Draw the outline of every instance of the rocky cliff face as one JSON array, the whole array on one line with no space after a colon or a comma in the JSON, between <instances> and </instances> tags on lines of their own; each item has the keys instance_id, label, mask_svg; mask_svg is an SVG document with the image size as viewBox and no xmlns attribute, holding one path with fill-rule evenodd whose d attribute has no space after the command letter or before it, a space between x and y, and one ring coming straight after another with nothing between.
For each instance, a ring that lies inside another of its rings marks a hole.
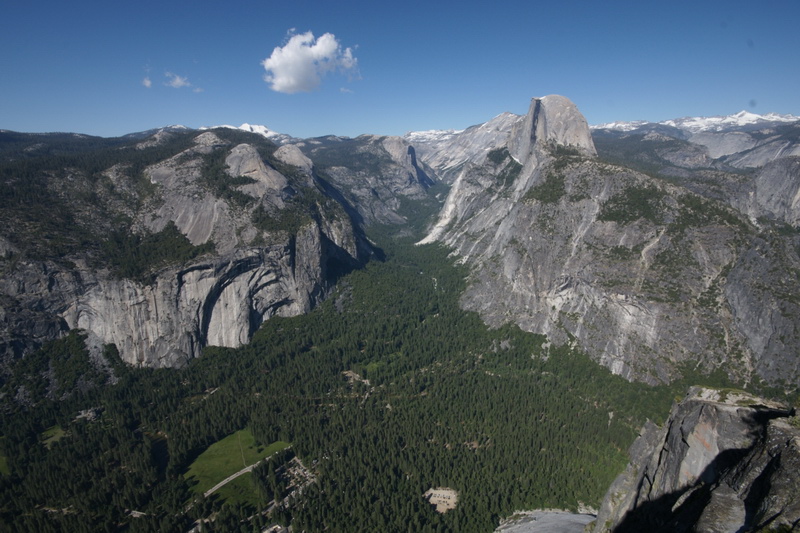
<instances>
[{"instance_id":1,"label":"rocky cliff face","mask_svg":"<svg viewBox=\"0 0 800 533\"><path fill-rule=\"evenodd\" d=\"M593 133L601 158L653 174L660 174L698 194L724 202L745 214L756 224L763 218L796 227L799 219L797 194L800 183L800 170L797 163L800 145L797 141L800 125L800 121L793 124L783 124L755 130L741 127L731 131L705 131L693 133L662 125L643 125L630 132L596 128Z\"/></svg>"},{"instance_id":2,"label":"rocky cliff face","mask_svg":"<svg viewBox=\"0 0 800 533\"><path fill-rule=\"evenodd\" d=\"M101 344L114 343L127 363L151 366L180 366L208 345L236 347L246 343L261 323L273 315L288 316L306 312L322 299L337 274L364 261L371 249L340 203L327 195L314 175L312 164L295 146L276 147L240 134L210 131L192 134L178 146L163 132L139 144L132 156L118 156L116 165L92 175L77 169L44 168L34 176L48 192L45 204L26 208L45 209L54 196L64 196L71 210L86 212L87 218L76 223L80 232L94 234L88 248L69 244L62 259L43 257L23 247L26 236L36 239L41 221L32 222L28 235L18 227L2 239L4 246L0 292L4 301L2 319L5 357L17 356L70 329L82 328ZM174 258L157 264L146 264L134 274L125 274L138 259L139 247L169 233L171 227L180 234L151 252ZM98 184L92 206L61 182L64 171L75 184L95 180ZM169 155L143 167L140 177L130 172L132 162L149 151L160 150ZM170 247L183 247L194 252L178 257ZM59 239L68 240L71 234L65 229ZM124 234L114 233L118 224L125 228ZM115 247L113 235L124 242Z\"/></svg>"},{"instance_id":3,"label":"rocky cliff face","mask_svg":"<svg viewBox=\"0 0 800 533\"><path fill-rule=\"evenodd\" d=\"M420 159L431 167L436 169L436 174L439 179L449 184L453 182L466 162L482 162L489 152L505 144L514 125L525 117L506 112L499 115L483 124L476 125L461 131L441 131L413 132L406 135L405 139L417 149Z\"/></svg>"},{"instance_id":4,"label":"rocky cliff face","mask_svg":"<svg viewBox=\"0 0 800 533\"><path fill-rule=\"evenodd\" d=\"M757 220L763 217L795 227L800 226L800 157L784 157L768 164L758 171L751 187L743 194L733 196L733 201L752 218Z\"/></svg>"},{"instance_id":5,"label":"rocky cliff face","mask_svg":"<svg viewBox=\"0 0 800 533\"><path fill-rule=\"evenodd\" d=\"M497 201L494 207L500 209L495 216L501 217L511 209L539 177L535 173L541 162L549 157L549 148L558 145L567 147L576 154L591 155L595 153L586 121L569 100L559 96L550 96L540 99L536 98L532 100L528 115L509 123L508 133L502 141L494 137L491 146L500 146L490 151L479 148L479 144L472 144L473 149L460 152L462 159L458 163L447 161L448 168L461 168L438 220L430 233L422 242L427 243L436 241L457 221L472 218L474 210L485 210L486 204ZM471 144L475 139L475 134L466 130ZM502 195L497 195L498 186L504 190ZM488 196L483 193L491 191Z\"/></svg>"},{"instance_id":6,"label":"rocky cliff face","mask_svg":"<svg viewBox=\"0 0 800 533\"><path fill-rule=\"evenodd\" d=\"M478 158L463 163L438 220L422 243L438 241L451 246L463 261L473 266L471 282L461 301L466 308L477 311L491 325L514 322L525 330L546 334L556 343L573 342L618 375L651 383L670 382L691 368L706 372L722 366L737 379L750 380L757 376L772 383L794 383L798 376L796 354L800 341L795 325L800 317L796 298L799 280L784 274L800 267L794 236L761 230L733 208L694 193L686 187L596 159L588 126L574 105L563 97L547 97L533 100L528 115L514 125L504 145Z\"/></svg>"},{"instance_id":7,"label":"rocky cliff face","mask_svg":"<svg viewBox=\"0 0 800 533\"><path fill-rule=\"evenodd\" d=\"M507 148L518 162L529 156L531 146L537 142L542 144L570 146L587 154L594 154L595 150L590 135L586 134L587 126L584 118L567 98L557 95L551 95L532 99L528 114L521 116L505 112L484 123L476 125L461 131L447 131L411 132L404 137L419 150L420 159L435 170L437 177L446 183L453 183L466 166L483 164L493 150ZM580 123L579 129L573 126Z\"/></svg>"},{"instance_id":8,"label":"rocky cliff face","mask_svg":"<svg viewBox=\"0 0 800 533\"><path fill-rule=\"evenodd\" d=\"M295 145L314 161L318 174L341 193L343 202L348 205L357 218L368 224L375 223L404 224L406 220L400 212L404 199L420 200L428 197L427 191L435 182L428 166L418 160L415 148L401 137L363 135L354 139L334 137L310 139Z\"/></svg>"},{"instance_id":9,"label":"rocky cliff face","mask_svg":"<svg viewBox=\"0 0 800 533\"><path fill-rule=\"evenodd\" d=\"M514 159L523 164L527 163L530 158L540 154L548 147L559 146L574 150L580 154L590 156L597 155L586 120L571 100L559 95L551 95L532 99L528 113L522 120L514 125L508 143L509 152Z\"/></svg>"},{"instance_id":10,"label":"rocky cliff face","mask_svg":"<svg viewBox=\"0 0 800 533\"><path fill-rule=\"evenodd\" d=\"M690 140L706 145L710 150L720 154L726 164L739 168L757 168L784 157L800 156L800 143L797 138L800 133L800 123L794 123L743 133L749 137L743 144L738 140L730 147L730 139L719 140L715 139L711 142L707 142L707 139L698 139L693 136Z\"/></svg>"},{"instance_id":11,"label":"rocky cliff face","mask_svg":"<svg viewBox=\"0 0 800 533\"><path fill-rule=\"evenodd\" d=\"M630 449L631 463L609 488L593 528L596 533L608 531L721 532L791 529L800 523L800 431L788 408L740 392L693 388L683 401L675 405L663 427L648 423Z\"/></svg>"},{"instance_id":12,"label":"rocky cliff face","mask_svg":"<svg viewBox=\"0 0 800 533\"><path fill-rule=\"evenodd\" d=\"M747 172L731 168L732 157L744 157L754 149L793 141L795 123L742 131L689 132L678 123L641 126L635 131L596 133L600 158L583 115L561 95L533 99L525 117L506 113L460 132L427 132L398 137L371 136L290 140L279 148L259 135L228 128L196 132L171 128L124 140L37 137L4 133L0 154L4 158L0 242L0 328L3 353L18 355L71 328L85 328L119 347L128 362L172 366L195 356L204 345L239 346L263 320L274 314L294 314L309 309L323 296L337 272L357 264L372 253L358 226L374 223L408 224L408 204L427 204L415 216L439 208L440 181L452 186L436 221L422 242L444 242L474 268L462 303L493 325L511 322L561 343L574 343L617 374L651 383L667 382L691 372L723 368L736 379L792 385L800 378L800 299L800 236L794 228L800 218L797 157L781 157L761 168ZM85 143L92 145L90 157L63 160L63 150L89 153ZM149 264L142 257L157 252Z\"/></svg>"},{"instance_id":13,"label":"rocky cliff face","mask_svg":"<svg viewBox=\"0 0 800 533\"><path fill-rule=\"evenodd\" d=\"M292 241L276 245L240 249L202 261L159 272L151 284L142 284L131 280L111 278L79 270L80 288L72 288L77 294L59 314L70 329L78 328L93 333L105 343L114 343L127 363L149 366L180 366L198 355L203 346L237 347L247 343L263 321L274 315L291 316L307 312L321 299L328 284L326 265L330 244L318 226L310 225L301 229Z\"/></svg>"}]
</instances>

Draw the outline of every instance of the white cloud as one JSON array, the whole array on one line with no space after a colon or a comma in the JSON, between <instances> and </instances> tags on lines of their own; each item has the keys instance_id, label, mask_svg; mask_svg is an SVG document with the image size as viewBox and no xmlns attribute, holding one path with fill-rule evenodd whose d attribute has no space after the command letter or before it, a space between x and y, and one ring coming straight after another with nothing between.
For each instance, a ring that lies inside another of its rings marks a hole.
<instances>
[{"instance_id":1,"label":"white cloud","mask_svg":"<svg viewBox=\"0 0 800 533\"><path fill-rule=\"evenodd\" d=\"M191 84L188 80L188 78L180 76L176 74L169 72L165 72L165 77L166 75L168 81L165 82L165 85L175 88L189 87Z\"/></svg>"},{"instance_id":2,"label":"white cloud","mask_svg":"<svg viewBox=\"0 0 800 533\"><path fill-rule=\"evenodd\" d=\"M343 49L334 34L326 33L316 39L311 31L301 34L294 34L294 30L289 30L290 37L285 46L275 48L270 57L261 62L267 72L263 78L274 91L285 93L310 92L319 86L323 76L332 71L344 72L354 76L358 76L358 65L351 48Z\"/></svg>"},{"instance_id":3,"label":"white cloud","mask_svg":"<svg viewBox=\"0 0 800 533\"><path fill-rule=\"evenodd\" d=\"M150 76L146 76L142 81L142 85L147 88L151 88L152 86L152 80L148 77Z\"/></svg>"}]
</instances>

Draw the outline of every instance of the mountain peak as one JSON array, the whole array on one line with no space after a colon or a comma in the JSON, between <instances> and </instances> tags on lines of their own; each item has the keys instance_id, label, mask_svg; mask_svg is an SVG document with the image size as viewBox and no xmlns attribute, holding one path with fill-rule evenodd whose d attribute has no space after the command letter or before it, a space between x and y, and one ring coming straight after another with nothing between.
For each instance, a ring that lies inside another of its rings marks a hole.
<instances>
[{"instance_id":1,"label":"mountain peak","mask_svg":"<svg viewBox=\"0 0 800 533\"><path fill-rule=\"evenodd\" d=\"M260 135L279 145L295 141L297 140L289 135L273 131L266 126L262 125L256 125L247 123L243 123L241 126L223 125L200 128L201 130L219 128L224 128L240 130Z\"/></svg>"},{"instance_id":2,"label":"mountain peak","mask_svg":"<svg viewBox=\"0 0 800 533\"><path fill-rule=\"evenodd\" d=\"M509 144L509 150L512 156L522 163L534 148L543 144L553 144L572 147L588 155L596 155L596 153L587 122L574 103L566 97L559 95L550 95L539 98L532 98L528 113L522 121L516 123L512 131Z\"/></svg>"}]
</instances>

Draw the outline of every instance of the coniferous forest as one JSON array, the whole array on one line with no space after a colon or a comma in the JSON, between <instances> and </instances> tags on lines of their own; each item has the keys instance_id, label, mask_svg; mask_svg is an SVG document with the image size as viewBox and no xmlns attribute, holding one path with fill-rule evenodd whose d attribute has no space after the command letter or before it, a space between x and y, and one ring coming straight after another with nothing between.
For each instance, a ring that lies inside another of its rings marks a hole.
<instances>
[{"instance_id":1,"label":"coniferous forest","mask_svg":"<svg viewBox=\"0 0 800 533\"><path fill-rule=\"evenodd\" d=\"M342 277L325 303L304 317L268 319L248 345L238 349L209 348L182 370L134 368L123 364L113 346L106 346L102 357L90 357L79 330L19 361L2 389L0 439L0 522L7 531L189 531L199 519L204 531L257 531L270 523L292 524L295 531L491 531L501 518L521 509L596 507L607 487L627 462L627 450L646 418L662 421L672 402L696 376L666 388L625 382L567 345L551 345L544 336L525 333L512 326L489 330L475 314L462 311L457 304L468 273L440 246L415 246L412 239L396 237L375 227L373 237L386 256ZM259 467L252 472L255 497L246 502L213 494L206 498L192 489L188 468L210 445L246 427L263 447L282 440L313 474L316 481L270 510L269 496L280 489L273 467ZM440 515L423 497L426 489L446 486L458 492L457 508Z\"/></svg>"}]
</instances>

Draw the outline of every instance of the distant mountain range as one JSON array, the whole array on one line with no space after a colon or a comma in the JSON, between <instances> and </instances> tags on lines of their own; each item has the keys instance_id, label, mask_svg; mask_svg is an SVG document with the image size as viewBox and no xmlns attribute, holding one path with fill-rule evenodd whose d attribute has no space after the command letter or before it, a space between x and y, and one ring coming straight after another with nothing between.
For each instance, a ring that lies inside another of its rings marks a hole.
<instances>
[{"instance_id":1,"label":"distant mountain range","mask_svg":"<svg viewBox=\"0 0 800 533\"><path fill-rule=\"evenodd\" d=\"M282 133L276 132L263 125L253 125L245 123L240 126L220 125L215 127L223 128L227 128L239 130L257 134L262 136L279 145L287 143L299 141L300 139ZM215 129L213 128L200 128L203 129Z\"/></svg>"},{"instance_id":2,"label":"distant mountain range","mask_svg":"<svg viewBox=\"0 0 800 533\"><path fill-rule=\"evenodd\" d=\"M66 230L76 227L100 243L130 233L142 239L178 239L169 223L196 248L165 262L163 271L138 271L126 277L163 276L165 288L186 269L195 272L194 256L215 244L214 261L238 264L231 254L279 242L304 243L296 231L313 220L322 242L335 245L315 259L319 276L258 301L245 301L234 315L217 310L216 292L193 296L210 314L195 324L178 313L152 338L142 341L138 332L108 322L122 303L107 309L96 307L109 296L89 287L47 292L54 311L41 316L42 340L76 327L97 331L103 341L117 344L125 360L155 366L181 365L206 345L239 346L283 299L294 301L281 314L304 312L322 297L332 281L320 264L335 256L344 264L361 264L370 254L361 229L374 224L411 225L403 207L415 202L434 215L423 242L441 241L456 250L478 272L462 302L494 325L510 321L561 342L574 337L595 360L632 380L668 383L682 374L679 367L702 352L702 368L717 368L734 348L748 360L745 368L730 370L745 381L754 375L774 384L797 372L785 349L800 346L800 335L794 332L794 289L762 293L757 236L770 228L792 233L800 221L798 170L800 151L800 118L789 115L741 113L724 117L684 118L661 122L615 123L591 127L568 99L553 96L534 100L527 115L505 113L467 129L411 132L402 137L379 136L295 138L256 124L195 129L174 125L111 139L65 134L2 134L0 153L11 179L5 185L10 203L1 212L10 229L0 234L0 248L19 277L44 281L52 268L48 251L57 243L74 264L90 263L85 279L107 263L108 250L77 245L90 237ZM5 352L20 354L40 345L24 326L38 322L26 319L9 324ZM80 223L44 228L38 219L24 232L16 228L22 215L36 211L55 213L58 205L65 220L81 212ZM774 287L797 283L781 275L800 261L788 245L773 243ZM135 279L118 283L120 265L92 285L148 291L147 284ZM41 298L0 285L20 309L42 309ZM33 182L38 186L35 206L27 200ZM129 191L129 202L118 205L119 190ZM727 331L721 345L714 335L721 326ZM21 171L32 173L27 182L13 179ZM765 305L782 309L764 319ZM41 265L35 273L22 271L21 265ZM174 285L184 292L195 287L183 281ZM173 289L164 292L165 301L175 301ZM62 157L81 153L80 163ZM159 304L159 321L169 316Z\"/></svg>"},{"instance_id":3,"label":"distant mountain range","mask_svg":"<svg viewBox=\"0 0 800 533\"><path fill-rule=\"evenodd\" d=\"M769 113L765 115L755 114L744 110L735 114L724 116L700 117L687 117L667 120L659 122L639 121L624 122L620 121L590 126L594 130L604 129L630 132L654 124L674 127L691 133L704 132L721 132L733 130L768 127L773 125L800 121L800 117L788 114Z\"/></svg>"},{"instance_id":4,"label":"distant mountain range","mask_svg":"<svg viewBox=\"0 0 800 533\"><path fill-rule=\"evenodd\" d=\"M590 126L590 130L610 130L622 132L631 132L643 129L652 129L658 126L668 126L688 133L711 132L746 131L781 125L800 121L800 117L796 115L771 113L760 115L743 110L734 114L723 116L676 118L658 122L644 121L618 121ZM505 112L487 122L462 130L430 130L409 132L404 136L409 142L426 144L447 142L471 130L489 127L494 124L501 123L507 124L519 120L523 116Z\"/></svg>"},{"instance_id":5,"label":"distant mountain range","mask_svg":"<svg viewBox=\"0 0 800 533\"><path fill-rule=\"evenodd\" d=\"M705 132L749 131L777 126L800 121L800 115L769 113L762 115L743 110L734 114L722 116L698 117L684 117L655 122L643 120L637 121L617 121L589 126L591 130L609 130L623 132L632 132L643 129L651 129L657 126L672 127L690 134ZM412 144L441 145L462 137L465 132L504 130L524 116L505 112L488 121L462 130L453 129L414 131L406 133L403 137ZM259 134L278 144L296 142L300 139L274 131L265 126L245 123L238 127L226 125L215 126L236 129ZM183 128L183 126L170 126L167 128ZM143 133L152 134L155 130Z\"/></svg>"}]
</instances>

